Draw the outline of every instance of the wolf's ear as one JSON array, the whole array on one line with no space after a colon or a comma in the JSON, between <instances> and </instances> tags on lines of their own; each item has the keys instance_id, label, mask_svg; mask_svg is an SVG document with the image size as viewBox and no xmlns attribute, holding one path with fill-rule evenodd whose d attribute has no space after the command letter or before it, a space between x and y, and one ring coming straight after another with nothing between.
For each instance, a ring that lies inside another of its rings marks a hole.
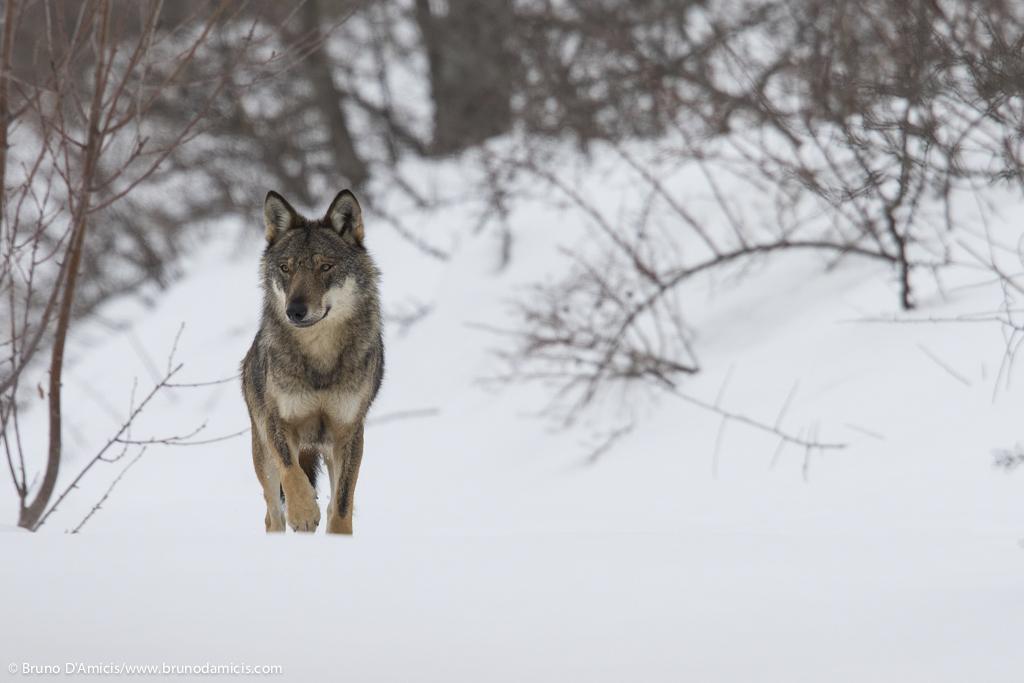
<instances>
[{"instance_id":1,"label":"wolf's ear","mask_svg":"<svg viewBox=\"0 0 1024 683\"><path fill-rule=\"evenodd\" d=\"M280 195L273 191L269 191L266 197L264 207L264 216L266 232L266 238L269 243L273 243L284 232L297 225L298 221L298 214L290 204Z\"/></svg>"},{"instance_id":2,"label":"wolf's ear","mask_svg":"<svg viewBox=\"0 0 1024 683\"><path fill-rule=\"evenodd\" d=\"M326 220L340 235L352 234L357 244L362 245L364 234L364 230L360 205L351 191L347 189L342 191L334 198L326 214Z\"/></svg>"}]
</instances>

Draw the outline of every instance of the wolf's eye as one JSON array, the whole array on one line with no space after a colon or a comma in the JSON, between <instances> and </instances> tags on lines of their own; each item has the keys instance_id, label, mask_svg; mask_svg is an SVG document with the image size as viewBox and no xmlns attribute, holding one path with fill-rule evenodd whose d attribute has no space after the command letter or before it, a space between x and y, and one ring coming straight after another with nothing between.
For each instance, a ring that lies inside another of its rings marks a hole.
<instances>
[{"instance_id":1,"label":"wolf's eye","mask_svg":"<svg viewBox=\"0 0 1024 683\"><path fill-rule=\"evenodd\" d=\"M289 266L286 264L283 264L283 263L279 265L279 268L282 273L289 273L290 271Z\"/></svg>"},{"instance_id":2,"label":"wolf's eye","mask_svg":"<svg viewBox=\"0 0 1024 683\"><path fill-rule=\"evenodd\" d=\"M325 263L320 266L320 271L322 272L326 272L330 270L333 266L334 265L329 263Z\"/></svg>"}]
</instances>

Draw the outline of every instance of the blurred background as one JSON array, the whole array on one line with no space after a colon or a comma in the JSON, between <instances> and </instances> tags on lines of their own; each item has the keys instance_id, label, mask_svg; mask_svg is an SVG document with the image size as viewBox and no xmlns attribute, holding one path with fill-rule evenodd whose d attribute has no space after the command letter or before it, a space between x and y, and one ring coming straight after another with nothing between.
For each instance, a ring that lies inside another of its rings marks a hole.
<instances>
[{"instance_id":1,"label":"blurred background","mask_svg":"<svg viewBox=\"0 0 1024 683\"><path fill-rule=\"evenodd\" d=\"M142 398L189 388L223 391L253 329L260 200L270 187L312 215L343 186L361 197L383 274L389 337L397 367L384 395L398 416L455 421L442 397L429 395L434 384L461 387L461 395L522 397L512 414L537 413L563 438L567 430L586 443L581 461L593 464L635 433L711 454L716 477L726 426L802 453L802 478L812 457L845 451L854 437L884 442L884 423L907 424L906 402L874 427L854 415L856 391L825 407L799 391L798 341L772 351L771 329L805 340L842 329L830 348L814 347L831 373L843 372L867 344L906 340L882 363L886 377L860 393L921 386L907 352L954 384L997 397L1012 387L1013 362L1020 340L1024 10L1016 3L762 1L758 2L522 2L431 0L330 3L7 0L3 8L2 93L4 360L0 406L8 468L18 503L18 526L37 529L73 470L59 467L69 456L87 470L110 457L109 449L191 443L173 428L173 415L203 424L203 444L234 438L243 451L244 422L175 395L159 420L173 436L125 440L141 417ZM185 388L158 371L165 355L196 365L182 353L190 342L180 326L225 329L232 342ZM712 442L658 434L651 416L695 409L718 429ZM63 379L108 370L96 345L119 338L140 365L104 382ZM1010 433L970 446L1012 470L1022 460ZM75 453L95 439L102 457L90 460ZM138 387L138 368L156 385L153 395ZM740 364L752 369L736 376L748 389L729 389ZM130 396L127 412L111 396Z\"/></svg>"},{"instance_id":2,"label":"blurred background","mask_svg":"<svg viewBox=\"0 0 1024 683\"><path fill-rule=\"evenodd\" d=\"M499 264L510 259L514 233L504 220L522 189L515 180L526 176L537 192L560 193L545 153L573 148L581 161L633 141L660 141L660 157L734 175L784 210L799 211L801 201L831 214L819 236L838 257L855 246L900 266L942 264L951 218L921 216L957 190L982 185L1015 186L1020 180L1020 8L1014 3L959 4L874 2L484 2L114 3L104 26L93 3L6 2L6 109L10 201L18 196L18 165L32 162L40 136L85 132L98 67L108 66L100 115L111 117L96 164L95 225L85 246L76 314L85 314L108 297L171 283L195 230L217 218L251 211L258 189L273 186L302 206L317 205L338 186L350 186L380 209L379 218L437 259L446 253L445 237L402 224L385 199L393 193L422 208L437 202L404 177L399 162L458 156L482 176L476 189L491 201L479 227L499 234ZM681 206L678 233L697 232L712 252L725 250L739 227L734 220L720 225ZM658 200L657 176L644 177L649 160L621 161L639 167L635 184ZM800 213L760 227L786 234L796 228ZM913 302L912 282L897 293L906 308ZM629 240L636 227L607 216ZM606 215L613 209L591 196L582 198ZM111 55L96 54L102 36ZM24 201L16 220L30 221ZM37 177L55 160L43 158Z\"/></svg>"}]
</instances>

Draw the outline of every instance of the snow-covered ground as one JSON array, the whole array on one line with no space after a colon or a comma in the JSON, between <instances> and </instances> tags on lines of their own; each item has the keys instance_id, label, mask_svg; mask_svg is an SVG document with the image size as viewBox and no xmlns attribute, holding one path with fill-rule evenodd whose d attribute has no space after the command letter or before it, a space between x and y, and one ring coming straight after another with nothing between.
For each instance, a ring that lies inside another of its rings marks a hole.
<instances>
[{"instance_id":1,"label":"snow-covered ground","mask_svg":"<svg viewBox=\"0 0 1024 683\"><path fill-rule=\"evenodd\" d=\"M286 681L564 681L1011 681L1019 679L1022 602L1019 549L995 539L959 532L903 535L878 528L861 534L728 532L694 523L687 532L635 534L604 532L465 535L375 534L367 530L352 540L304 537L259 538L232 531L210 532L224 523L217 519L190 534L104 533L71 537L6 535L4 580L19 582L4 597L3 655L7 661L41 663L218 664L281 665Z\"/></svg>"},{"instance_id":2,"label":"snow-covered ground","mask_svg":"<svg viewBox=\"0 0 1024 683\"><path fill-rule=\"evenodd\" d=\"M540 202L526 203L511 218L516 237L511 267L497 272L495 239L458 210L423 221L423 235L453 251L448 264L427 258L367 212L367 241L382 269L385 307L394 311L415 301L433 305L430 314L403 334L389 326L387 375L367 436L352 538L263 534L263 504L245 436L208 445L149 448L79 535L67 535L105 491L120 466L101 468L37 533L0 532L0 664L280 664L286 680L528 680L1017 681L1024 667L1019 635L1024 629L1024 478L993 469L991 451L1024 440L1019 383L998 382L1004 342L996 325L878 323L867 320L896 314L890 273L877 264L848 260L827 274L813 255L784 255L756 267L737 284L692 290L703 372L685 385L687 393L714 402L729 375L723 404L771 424L796 385L784 425L849 445L842 450L807 454L734 422L721 431L718 418L668 395L612 398L573 429L561 430L536 415L549 398L541 386L514 386L498 392L478 381L496 370L495 348L504 342L477 325L509 323L507 301L560 266L552 246L578 244L584 218ZM186 265L188 276L148 305L117 301L73 334L66 386L65 483L124 419L134 377L142 395L160 374L181 323L179 383L233 376L258 324L259 191L247 221L211 226ZM230 434L249 426L238 385L231 383L160 393L133 431L135 439L185 434L206 423L196 440ZM922 315L939 318L992 309L1002 298L995 287L960 287L947 282L948 297L925 297ZM584 460L619 415L637 426L591 466ZM28 444L44 444L43 409L26 415L23 436ZM10 527L16 522L13 490L0 496ZM1009 205L1002 229L1012 236L1019 209ZM421 417L386 419L404 411L426 411Z\"/></svg>"}]
</instances>

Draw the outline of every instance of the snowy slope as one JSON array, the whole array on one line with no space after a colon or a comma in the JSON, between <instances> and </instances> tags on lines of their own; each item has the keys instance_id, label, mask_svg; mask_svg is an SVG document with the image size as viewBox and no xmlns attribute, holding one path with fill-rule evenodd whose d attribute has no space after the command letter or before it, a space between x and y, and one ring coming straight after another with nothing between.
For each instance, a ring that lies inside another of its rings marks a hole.
<instances>
[{"instance_id":1,"label":"snowy slope","mask_svg":"<svg viewBox=\"0 0 1024 683\"><path fill-rule=\"evenodd\" d=\"M776 449L775 439L719 419L670 396L644 392L608 402L588 421L565 431L534 415L548 400L541 386L494 390L478 382L497 367L491 350L503 342L475 325L509 323L507 303L526 284L558 271L554 245L576 245L584 237L584 219L538 200L514 213L515 252L511 268L496 273L494 235L475 233L469 211L422 218L422 233L453 252L448 264L430 260L367 215L368 243L382 268L385 307L393 311L412 300L433 304L432 312L403 335L388 327L388 373L369 426L357 500L354 539L263 535L263 504L244 436L207 445L150 448L79 536L63 535L86 515L119 469L102 469L64 504L39 534L2 533L0 662L280 663L288 680L715 680L1018 680L1023 660L1017 640L1024 622L1024 480L992 469L991 450L1022 440L1019 382L994 389L1004 341L994 325L869 323L895 313L888 272L874 264L849 260L827 274L813 256L782 256L756 268L738 285L697 290L692 314L705 370L685 386L688 393L712 402L729 379L722 399L729 408L771 423L796 385L785 423L793 431L816 426L821 438L849 445L826 454ZM233 375L258 323L256 264L261 246L255 208L247 223L211 225L183 279L149 306L117 301L73 334L67 385L67 480L124 418L134 377L143 394L163 369L178 328L186 324L175 356L185 364L177 382L201 382ZM205 422L197 440L244 430L248 421L236 382L160 393L132 433L135 438L186 434ZM939 318L993 308L995 287L954 288L953 296L926 300L926 314ZM583 464L598 435L614 427L616 414L639 425L592 466ZM44 444L43 410L31 410L24 420L27 443ZM9 488L0 499L13 525L14 497ZM397 412L435 410L425 417L386 420Z\"/></svg>"}]
</instances>

